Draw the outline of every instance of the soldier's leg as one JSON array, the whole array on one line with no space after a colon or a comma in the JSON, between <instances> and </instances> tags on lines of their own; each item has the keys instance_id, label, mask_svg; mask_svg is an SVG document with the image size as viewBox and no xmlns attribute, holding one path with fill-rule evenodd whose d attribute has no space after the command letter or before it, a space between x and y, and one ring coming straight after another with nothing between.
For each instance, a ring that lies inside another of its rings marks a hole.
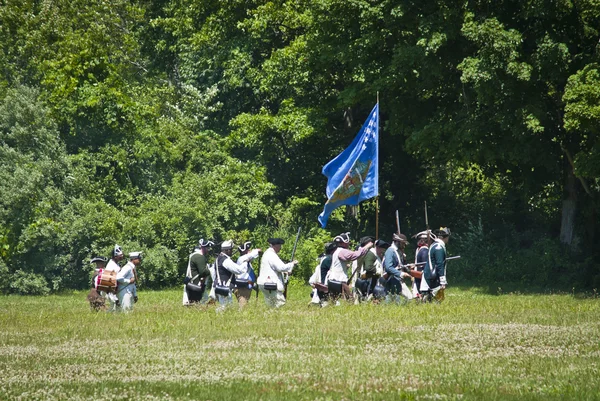
<instances>
[{"instance_id":1,"label":"soldier's leg","mask_svg":"<svg viewBox=\"0 0 600 401\"><path fill-rule=\"evenodd\" d=\"M133 298L133 294L125 290L124 294L120 294L119 300L121 309L125 312L129 312L133 310L134 301Z\"/></svg>"},{"instance_id":2,"label":"soldier's leg","mask_svg":"<svg viewBox=\"0 0 600 401\"><path fill-rule=\"evenodd\" d=\"M275 303L275 307L278 308L284 305L285 305L286 301L284 294L280 291L273 291L276 293L274 303Z\"/></svg>"},{"instance_id":3,"label":"soldier's leg","mask_svg":"<svg viewBox=\"0 0 600 401\"><path fill-rule=\"evenodd\" d=\"M410 300L413 299L413 295L411 291L408 287L403 281L401 284L401 294L406 300Z\"/></svg>"},{"instance_id":4,"label":"soldier's leg","mask_svg":"<svg viewBox=\"0 0 600 401\"><path fill-rule=\"evenodd\" d=\"M266 305L269 307L275 307L276 305L276 292L278 291L273 291L265 290L262 286L258 287L260 288L263 294L265 301Z\"/></svg>"},{"instance_id":5,"label":"soldier's leg","mask_svg":"<svg viewBox=\"0 0 600 401\"><path fill-rule=\"evenodd\" d=\"M251 289L247 288L236 288L235 293L238 303L240 308L243 308L249 301L251 294Z\"/></svg>"}]
</instances>

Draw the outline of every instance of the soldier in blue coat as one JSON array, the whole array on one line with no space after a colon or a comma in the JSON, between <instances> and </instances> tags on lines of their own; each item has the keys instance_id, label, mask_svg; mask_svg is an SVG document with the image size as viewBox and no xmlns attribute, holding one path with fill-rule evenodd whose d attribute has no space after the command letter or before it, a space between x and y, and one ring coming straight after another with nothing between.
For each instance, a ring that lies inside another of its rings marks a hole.
<instances>
[{"instance_id":1,"label":"soldier in blue coat","mask_svg":"<svg viewBox=\"0 0 600 401\"><path fill-rule=\"evenodd\" d=\"M402 269L406 267L406 256L403 252L408 241L406 236L403 234L398 234L394 233L392 245L385 251L384 261L383 262L384 270L387 275L386 291L389 296L387 299L400 301L399 295L407 300L413 299L412 293L403 281L404 278L410 278L411 276Z\"/></svg>"},{"instance_id":2,"label":"soldier in blue coat","mask_svg":"<svg viewBox=\"0 0 600 401\"><path fill-rule=\"evenodd\" d=\"M448 227L443 227L435 232L437 237L430 246L427 263L423 272L423 276L424 280L421 281L421 292L425 292L424 301L430 301L434 298L439 301L444 300L444 291L447 285L446 272L446 267L447 263L446 259L447 255L446 249L451 233Z\"/></svg>"}]
</instances>

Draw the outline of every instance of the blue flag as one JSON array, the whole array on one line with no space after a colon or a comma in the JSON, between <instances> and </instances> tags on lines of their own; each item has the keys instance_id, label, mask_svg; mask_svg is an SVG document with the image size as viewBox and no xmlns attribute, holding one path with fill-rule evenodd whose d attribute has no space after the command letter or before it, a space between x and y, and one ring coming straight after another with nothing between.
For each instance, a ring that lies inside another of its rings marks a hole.
<instances>
[{"instance_id":1,"label":"blue flag","mask_svg":"<svg viewBox=\"0 0 600 401\"><path fill-rule=\"evenodd\" d=\"M358 134L349 147L323 167L322 172L328 179L326 192L328 199L323 210L318 219L324 228L332 211L341 205L357 205L362 201L378 195L378 135L379 119L378 104L376 104Z\"/></svg>"}]
</instances>

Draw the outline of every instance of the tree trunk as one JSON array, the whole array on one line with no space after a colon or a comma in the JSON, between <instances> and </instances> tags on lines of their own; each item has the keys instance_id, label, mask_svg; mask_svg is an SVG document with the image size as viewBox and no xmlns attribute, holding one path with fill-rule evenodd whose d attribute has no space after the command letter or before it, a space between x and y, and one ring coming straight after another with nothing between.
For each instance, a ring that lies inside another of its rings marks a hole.
<instances>
[{"instance_id":1,"label":"tree trunk","mask_svg":"<svg viewBox=\"0 0 600 401\"><path fill-rule=\"evenodd\" d=\"M573 172L572 166L570 164L566 164L566 172L565 189L566 195L562 205L562 212L560 236L560 241L565 244L570 245L572 244L574 238L576 211L577 213L577 180Z\"/></svg>"}]
</instances>

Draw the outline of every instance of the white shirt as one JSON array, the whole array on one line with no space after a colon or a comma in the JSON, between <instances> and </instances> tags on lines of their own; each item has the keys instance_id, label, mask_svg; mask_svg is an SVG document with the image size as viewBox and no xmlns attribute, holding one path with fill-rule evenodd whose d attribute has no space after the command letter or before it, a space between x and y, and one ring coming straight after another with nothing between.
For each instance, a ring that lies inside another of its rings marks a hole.
<instances>
[{"instance_id":1,"label":"white shirt","mask_svg":"<svg viewBox=\"0 0 600 401\"><path fill-rule=\"evenodd\" d=\"M246 264L242 265L239 265L230 258L230 256L223 253L220 254L227 256L222 263L222 266L229 271L234 274L242 274L247 272L247 266Z\"/></svg>"},{"instance_id":2,"label":"white shirt","mask_svg":"<svg viewBox=\"0 0 600 401\"><path fill-rule=\"evenodd\" d=\"M351 251L342 247L338 247L332 256L332 264L326 278L326 285L329 280L337 281L345 283L348 281L347 270L350 263L365 255L368 250L366 247L362 247L355 251Z\"/></svg>"},{"instance_id":3,"label":"white shirt","mask_svg":"<svg viewBox=\"0 0 600 401\"><path fill-rule=\"evenodd\" d=\"M263 285L267 282L272 282L277 284L278 291L284 291L284 286L282 273L291 272L294 266L293 262L284 263L279 257L273 248L269 247L264 253L261 262L259 275L257 279L257 284Z\"/></svg>"},{"instance_id":4,"label":"white shirt","mask_svg":"<svg viewBox=\"0 0 600 401\"><path fill-rule=\"evenodd\" d=\"M309 285L313 285L317 283L322 284L321 281L321 265L324 259L325 259L325 255L319 259L319 262L313 274L309 279Z\"/></svg>"},{"instance_id":5,"label":"white shirt","mask_svg":"<svg viewBox=\"0 0 600 401\"><path fill-rule=\"evenodd\" d=\"M236 279L239 279L241 281L249 281L250 278L249 273L249 262L259 257L259 249L255 249L250 252L246 254L239 257L236 263L241 266L245 266L247 272L240 274L236 274Z\"/></svg>"},{"instance_id":6,"label":"white shirt","mask_svg":"<svg viewBox=\"0 0 600 401\"><path fill-rule=\"evenodd\" d=\"M121 269L121 267L112 259L110 259L105 268L106 271L114 271L118 273Z\"/></svg>"},{"instance_id":7,"label":"white shirt","mask_svg":"<svg viewBox=\"0 0 600 401\"><path fill-rule=\"evenodd\" d=\"M126 290L133 293L135 296L136 292L136 283L131 283L131 279L135 277L134 270L136 266L130 260L119 272L117 275L118 289L118 293Z\"/></svg>"}]
</instances>

